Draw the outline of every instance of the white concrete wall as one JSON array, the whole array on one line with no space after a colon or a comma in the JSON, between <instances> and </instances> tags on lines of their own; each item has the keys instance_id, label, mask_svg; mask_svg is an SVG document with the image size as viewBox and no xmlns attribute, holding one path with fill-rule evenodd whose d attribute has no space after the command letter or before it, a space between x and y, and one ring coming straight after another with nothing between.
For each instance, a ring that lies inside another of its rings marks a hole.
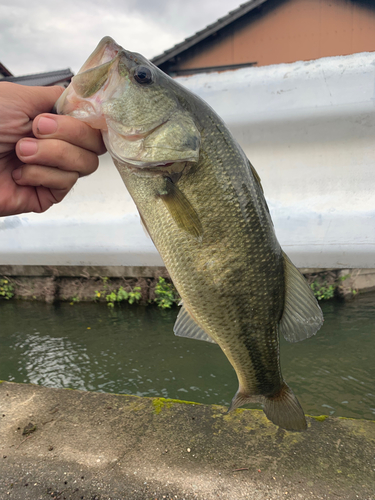
<instances>
[{"instance_id":1,"label":"white concrete wall","mask_svg":"<svg viewBox=\"0 0 375 500\"><path fill-rule=\"evenodd\" d=\"M375 268L375 53L364 53L350 56L327 58L309 62L301 62L176 78L178 81L205 99L225 120L260 175L280 243L298 267ZM102 160L99 170L89 178L81 179L74 191L67 199L44 214L29 214L0 219L0 264L83 265L161 265L162 261L141 227L136 210L107 154Z\"/></svg>"}]
</instances>

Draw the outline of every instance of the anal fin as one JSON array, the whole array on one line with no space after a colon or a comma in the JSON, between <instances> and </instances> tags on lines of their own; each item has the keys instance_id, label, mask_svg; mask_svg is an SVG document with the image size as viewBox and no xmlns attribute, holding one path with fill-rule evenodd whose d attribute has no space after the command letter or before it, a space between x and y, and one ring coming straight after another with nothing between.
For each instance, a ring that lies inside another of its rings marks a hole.
<instances>
[{"instance_id":1,"label":"anal fin","mask_svg":"<svg viewBox=\"0 0 375 500\"><path fill-rule=\"evenodd\" d=\"M183 304L179 313L173 329L176 336L191 338L193 339L207 341L207 342L216 343L195 321L187 310Z\"/></svg>"}]
</instances>

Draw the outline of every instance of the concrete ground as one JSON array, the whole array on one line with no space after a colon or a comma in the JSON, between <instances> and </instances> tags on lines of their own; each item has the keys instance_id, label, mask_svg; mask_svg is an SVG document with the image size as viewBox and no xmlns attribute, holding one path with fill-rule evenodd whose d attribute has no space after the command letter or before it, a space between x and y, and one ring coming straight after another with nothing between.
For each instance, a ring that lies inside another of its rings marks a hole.
<instances>
[{"instance_id":1,"label":"concrete ground","mask_svg":"<svg viewBox=\"0 0 375 500\"><path fill-rule=\"evenodd\" d=\"M167 400L56 389L3 382L0 386L0 499L117 500L191 500L231 499L272 500L288 499L375 500L375 422L371 421L331 418L308 418L308 430L303 433L294 433L281 430L268 421L260 410L238 410L228 415L225 408Z\"/></svg>"}]
</instances>

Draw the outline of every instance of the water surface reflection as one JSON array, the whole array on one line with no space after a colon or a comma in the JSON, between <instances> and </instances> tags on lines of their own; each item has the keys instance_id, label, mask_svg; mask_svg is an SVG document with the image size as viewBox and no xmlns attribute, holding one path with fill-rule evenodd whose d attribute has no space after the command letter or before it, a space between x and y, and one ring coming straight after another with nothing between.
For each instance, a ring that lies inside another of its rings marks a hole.
<instances>
[{"instance_id":1,"label":"water surface reflection","mask_svg":"<svg viewBox=\"0 0 375 500\"><path fill-rule=\"evenodd\" d=\"M51 387L66 387L85 390L135 394L141 396L159 396L197 401L205 403L228 404L237 388L236 375L217 345L175 337L172 330L178 310L162 311L157 308L130 306L109 311L105 304L77 304L73 306L65 303L54 306L36 303L0 301L0 379L18 382L29 382ZM306 413L374 419L375 411L375 294L361 296L349 303L332 302L324 304L325 324L314 338L294 345L281 340L282 367L285 378L295 391Z\"/></svg>"}]
</instances>

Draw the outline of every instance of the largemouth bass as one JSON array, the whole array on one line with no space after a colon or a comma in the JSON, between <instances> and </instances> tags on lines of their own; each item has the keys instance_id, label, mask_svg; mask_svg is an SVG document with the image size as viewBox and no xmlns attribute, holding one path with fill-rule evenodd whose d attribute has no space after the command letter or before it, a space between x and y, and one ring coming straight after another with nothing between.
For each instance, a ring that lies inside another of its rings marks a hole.
<instances>
[{"instance_id":1,"label":"largemouth bass","mask_svg":"<svg viewBox=\"0 0 375 500\"><path fill-rule=\"evenodd\" d=\"M170 78L141 55L125 50L107 36L99 44L56 104L57 113L71 115L101 130L105 143L122 178L138 209L142 221L160 254L183 301L174 329L176 335L214 342L218 344L236 371L240 386L232 401L230 410L250 402L261 402L267 418L284 429L299 431L306 428L305 416L297 399L282 377L279 356L279 333L292 343L313 336L323 323L322 313L310 289L302 276L283 252L277 240L262 188L259 176L223 122L206 103Z\"/></svg>"}]
</instances>

